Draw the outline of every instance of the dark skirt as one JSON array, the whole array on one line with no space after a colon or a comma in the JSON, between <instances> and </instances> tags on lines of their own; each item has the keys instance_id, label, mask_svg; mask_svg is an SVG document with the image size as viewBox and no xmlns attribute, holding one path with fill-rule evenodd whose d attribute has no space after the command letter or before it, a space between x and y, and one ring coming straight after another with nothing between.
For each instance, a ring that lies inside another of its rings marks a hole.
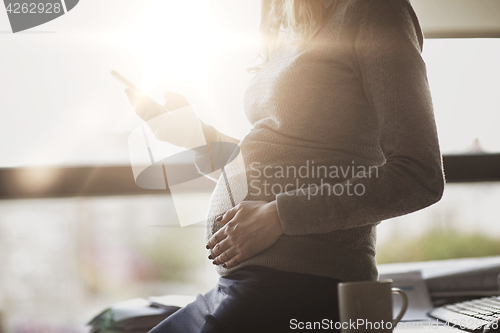
<instances>
[{"instance_id":1,"label":"dark skirt","mask_svg":"<svg viewBox=\"0 0 500 333\"><path fill-rule=\"evenodd\" d=\"M342 281L329 278L304 274L285 272L258 266L251 266L242 268L224 277L220 278L217 286L206 294L197 296L196 300L178 311L155 327L150 333L188 333L201 332L205 333L248 332L271 332L276 333L298 331L296 330L340 332L334 328L339 316L338 311L337 284Z\"/></svg>"}]
</instances>

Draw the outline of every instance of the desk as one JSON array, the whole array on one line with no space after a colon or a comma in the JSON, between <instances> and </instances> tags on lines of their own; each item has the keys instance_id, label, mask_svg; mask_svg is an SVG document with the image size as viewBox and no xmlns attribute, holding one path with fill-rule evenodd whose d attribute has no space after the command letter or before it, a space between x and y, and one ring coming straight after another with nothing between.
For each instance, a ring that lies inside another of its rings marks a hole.
<instances>
[{"instance_id":1,"label":"desk","mask_svg":"<svg viewBox=\"0 0 500 333\"><path fill-rule=\"evenodd\" d=\"M431 298L440 305L448 301L451 296L459 297L470 296L479 298L499 294L498 278L500 271L500 257L458 259L423 262L379 265L380 278L385 279L389 278L393 279L393 286L398 287L406 291L409 298L409 307L401 323L394 331L403 333L422 332L465 332L465 331L445 325L438 326L437 321L428 317L426 313L432 309L436 304L431 302ZM398 312L401 306L399 298L394 297L394 313Z\"/></svg>"}]
</instances>

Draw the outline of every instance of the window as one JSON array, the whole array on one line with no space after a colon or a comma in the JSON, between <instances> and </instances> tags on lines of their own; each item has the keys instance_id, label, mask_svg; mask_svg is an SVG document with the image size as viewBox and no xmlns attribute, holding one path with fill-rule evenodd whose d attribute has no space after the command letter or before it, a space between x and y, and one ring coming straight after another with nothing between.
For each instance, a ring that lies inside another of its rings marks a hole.
<instances>
[{"instance_id":1,"label":"window","mask_svg":"<svg viewBox=\"0 0 500 333\"><path fill-rule=\"evenodd\" d=\"M441 147L443 154L464 154L481 150L488 153L500 152L500 133L497 126L500 122L500 61L500 39L425 39L423 56L427 65L429 81L433 100Z\"/></svg>"},{"instance_id":2,"label":"window","mask_svg":"<svg viewBox=\"0 0 500 333\"><path fill-rule=\"evenodd\" d=\"M497 127L500 122L500 46L500 39L427 39L424 44L424 59L427 65L429 81L433 98L442 154L461 154L500 153L500 132ZM433 206L422 211L382 222L378 228L378 251L377 262L382 263L408 261L420 261L452 258L500 255L500 228L498 224L500 192L500 182L487 182L483 183L447 183L442 200Z\"/></svg>"}]
</instances>

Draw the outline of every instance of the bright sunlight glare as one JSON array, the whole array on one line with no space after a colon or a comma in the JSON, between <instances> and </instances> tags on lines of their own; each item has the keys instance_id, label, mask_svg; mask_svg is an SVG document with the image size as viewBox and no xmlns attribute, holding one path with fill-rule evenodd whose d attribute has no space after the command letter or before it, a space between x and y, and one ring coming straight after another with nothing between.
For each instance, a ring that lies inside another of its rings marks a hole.
<instances>
[{"instance_id":1,"label":"bright sunlight glare","mask_svg":"<svg viewBox=\"0 0 500 333\"><path fill-rule=\"evenodd\" d=\"M258 42L258 36L256 26L253 35L227 27L222 26L217 16L224 15L207 0L191 0L173 1L149 0L134 23L126 29L106 36L107 40L124 48L136 58L142 77L142 89L147 90L152 89L159 85L167 84L184 85L189 86L208 98L209 82L208 78L214 65L227 50L243 47L256 46ZM255 12L258 18L258 3L256 3Z\"/></svg>"},{"instance_id":2,"label":"bright sunlight glare","mask_svg":"<svg viewBox=\"0 0 500 333\"><path fill-rule=\"evenodd\" d=\"M463 153L470 149L474 140L478 139L482 149L486 152L500 152L500 133L497 128L500 123L500 61L500 39L490 39L425 39L423 56L427 65L428 75L434 106L441 146L443 153Z\"/></svg>"}]
</instances>

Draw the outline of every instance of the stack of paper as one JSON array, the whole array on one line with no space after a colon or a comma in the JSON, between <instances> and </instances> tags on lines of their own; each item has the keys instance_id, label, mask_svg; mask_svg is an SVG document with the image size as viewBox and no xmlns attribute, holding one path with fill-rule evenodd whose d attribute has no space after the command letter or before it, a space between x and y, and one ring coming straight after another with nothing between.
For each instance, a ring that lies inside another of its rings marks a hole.
<instances>
[{"instance_id":1,"label":"stack of paper","mask_svg":"<svg viewBox=\"0 0 500 333\"><path fill-rule=\"evenodd\" d=\"M121 333L125 332L130 333L146 333L166 318L182 307L194 300L194 297L186 296L169 295L169 296L152 297L148 300L140 298L118 303L103 311L88 323L91 327L91 333Z\"/></svg>"}]
</instances>

